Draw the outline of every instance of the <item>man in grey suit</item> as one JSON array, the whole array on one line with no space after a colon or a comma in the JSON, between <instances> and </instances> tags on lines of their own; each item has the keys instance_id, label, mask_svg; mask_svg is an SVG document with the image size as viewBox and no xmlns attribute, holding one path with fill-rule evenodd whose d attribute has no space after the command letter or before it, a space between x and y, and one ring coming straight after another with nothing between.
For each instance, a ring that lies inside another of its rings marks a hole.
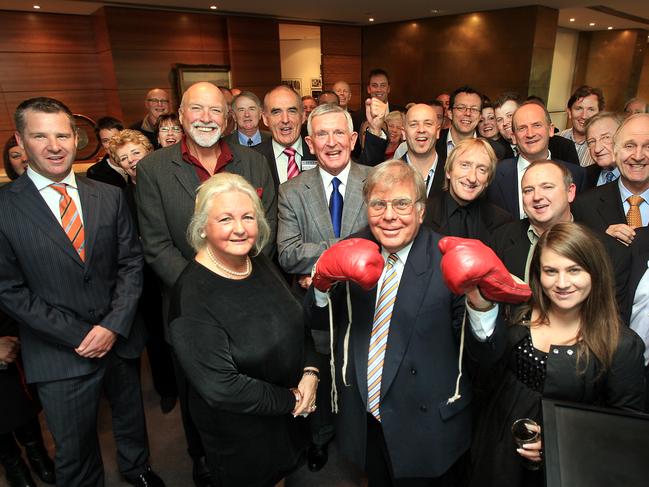
<instances>
[{"instance_id":1,"label":"man in grey suit","mask_svg":"<svg viewBox=\"0 0 649 487\"><path fill-rule=\"evenodd\" d=\"M228 144L221 136L228 114L227 103L219 88L209 83L201 82L193 85L184 93L179 111L179 118L185 133L180 143L154 152L140 162L137 169L136 198L140 230L146 259L163 284L163 309L166 317L171 290L188 262L194 258L195 253L186 238L186 231L194 211L195 197L198 186L216 173L229 172L241 175L256 188L264 207L273 238L275 238L277 203L275 188L265 158L255 151L240 145ZM184 375L175 363L182 417L188 446L188 451L194 462L193 475L194 483L200 487L212 485L201 440L187 410L187 391ZM272 255L275 246L274 241L263 250Z\"/></svg>"},{"instance_id":2,"label":"man in grey suit","mask_svg":"<svg viewBox=\"0 0 649 487\"><path fill-rule=\"evenodd\" d=\"M326 104L315 108L308 119L307 127L309 135L305 139L311 151L317 157L318 167L304 172L279 186L278 258L284 272L295 275L301 288L307 289L311 283L311 269L322 252L332 244L366 226L367 220L362 194L362 189L369 167L351 162L351 152L357 137L350 114L338 105ZM333 436L333 423L328 394L331 377L326 366L321 368L321 392L318 396L318 408L310 419L313 443L308 451L308 467L313 471L321 470L327 460L327 445ZM322 354L329 355L329 333L325 331L313 331L317 351Z\"/></svg>"},{"instance_id":3,"label":"man in grey suit","mask_svg":"<svg viewBox=\"0 0 649 487\"><path fill-rule=\"evenodd\" d=\"M104 486L103 469L97 434L97 411L102 390L107 393L113 414L113 428L118 451L118 466L128 482L137 486L165 486L147 464L149 454L139 378L138 360L145 343L144 329L132 328L142 284L142 256L135 229L122 193L118 188L77 176L71 169L76 153L77 139L74 119L69 109L59 101L49 98L34 98L20 103L15 114L16 138L29 157L29 168L23 176L0 190L0 255L0 306L19 322L26 378L36 385L56 447L56 484L61 487Z\"/></svg>"},{"instance_id":4,"label":"man in grey suit","mask_svg":"<svg viewBox=\"0 0 649 487\"><path fill-rule=\"evenodd\" d=\"M236 123L237 129L223 139L229 144L233 145L237 144L249 147L255 146L271 138L270 132L258 129L260 124L262 111L261 102L255 94L249 91L244 91L234 97L232 101L232 109Z\"/></svg>"}]
</instances>

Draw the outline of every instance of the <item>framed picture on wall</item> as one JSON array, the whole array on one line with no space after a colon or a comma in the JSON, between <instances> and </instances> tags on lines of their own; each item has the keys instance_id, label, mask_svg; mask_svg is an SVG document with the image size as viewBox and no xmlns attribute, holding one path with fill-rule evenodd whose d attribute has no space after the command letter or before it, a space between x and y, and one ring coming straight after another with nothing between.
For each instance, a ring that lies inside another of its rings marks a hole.
<instances>
[{"instance_id":1,"label":"framed picture on wall","mask_svg":"<svg viewBox=\"0 0 649 487\"><path fill-rule=\"evenodd\" d=\"M319 78L312 78L311 81L311 89L314 90L321 90L322 88L322 80Z\"/></svg>"},{"instance_id":2,"label":"framed picture on wall","mask_svg":"<svg viewBox=\"0 0 649 487\"><path fill-rule=\"evenodd\" d=\"M230 66L224 65L195 65L177 64L174 70L178 97L179 101L186 89L195 83L204 81L209 82L217 86L231 88L231 75Z\"/></svg>"},{"instance_id":3,"label":"framed picture on wall","mask_svg":"<svg viewBox=\"0 0 649 487\"><path fill-rule=\"evenodd\" d=\"M282 79L281 84L289 86L295 90L301 97L302 95L302 86L301 79L295 78L288 78L286 79Z\"/></svg>"}]
</instances>

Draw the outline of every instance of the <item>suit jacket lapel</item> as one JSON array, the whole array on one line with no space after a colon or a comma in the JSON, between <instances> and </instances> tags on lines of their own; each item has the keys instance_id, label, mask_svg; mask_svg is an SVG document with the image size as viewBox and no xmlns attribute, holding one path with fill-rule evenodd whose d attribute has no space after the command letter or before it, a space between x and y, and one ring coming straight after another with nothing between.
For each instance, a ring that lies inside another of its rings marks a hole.
<instances>
[{"instance_id":1,"label":"suit jacket lapel","mask_svg":"<svg viewBox=\"0 0 649 487\"><path fill-rule=\"evenodd\" d=\"M345 190L341 230L341 235L350 235L353 230L359 214L363 209L364 204L362 190L365 178L356 164L352 162L349 173Z\"/></svg>"},{"instance_id":2,"label":"suit jacket lapel","mask_svg":"<svg viewBox=\"0 0 649 487\"><path fill-rule=\"evenodd\" d=\"M381 391L382 401L388 392L405 354L413 331L417 323L416 319L421 305L427 291L431 273L439 271L430 266L431 259L429 255L434 249L428 247L430 231L422 227L415 239L402 274L392 315L382 376Z\"/></svg>"},{"instance_id":3,"label":"suit jacket lapel","mask_svg":"<svg viewBox=\"0 0 649 487\"><path fill-rule=\"evenodd\" d=\"M177 143L178 151L172 155L174 155L172 162L174 163L171 167L175 177L193 200L196 196L196 188L199 186L200 182L196 173L192 165L183 161L180 146L182 145Z\"/></svg>"},{"instance_id":4,"label":"suit jacket lapel","mask_svg":"<svg viewBox=\"0 0 649 487\"><path fill-rule=\"evenodd\" d=\"M96 190L95 186L82 177L76 177L82 209L85 240L85 261L89 262L91 258L99 220L100 197Z\"/></svg>"},{"instance_id":5,"label":"suit jacket lapel","mask_svg":"<svg viewBox=\"0 0 649 487\"><path fill-rule=\"evenodd\" d=\"M27 221L30 221L42 230L42 234L49 238L74 260L80 265L84 265L83 264L58 220L54 216L43 198L29 177L25 173L11 185L11 189L15 196L11 199L15 204L17 211L21 213Z\"/></svg>"},{"instance_id":6,"label":"suit jacket lapel","mask_svg":"<svg viewBox=\"0 0 649 487\"><path fill-rule=\"evenodd\" d=\"M313 168L303 174L304 183L303 200L304 205L316 224L316 226L323 240L329 240L334 238L334 232L323 186L323 183L318 168Z\"/></svg>"}]
</instances>

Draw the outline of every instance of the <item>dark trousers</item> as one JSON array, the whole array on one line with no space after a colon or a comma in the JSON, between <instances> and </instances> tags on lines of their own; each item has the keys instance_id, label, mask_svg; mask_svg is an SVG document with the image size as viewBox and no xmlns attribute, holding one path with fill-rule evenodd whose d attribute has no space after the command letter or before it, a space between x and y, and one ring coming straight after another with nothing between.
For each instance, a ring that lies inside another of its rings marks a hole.
<instances>
[{"instance_id":1,"label":"dark trousers","mask_svg":"<svg viewBox=\"0 0 649 487\"><path fill-rule=\"evenodd\" d=\"M205 450L200 435L194 422L191 417L188 401L189 389L189 384L184 372L177 359L174 352L172 352L173 361L178 389L178 395L181 411L181 416L188 448L188 452L191 458L195 460L205 456Z\"/></svg>"},{"instance_id":2,"label":"dark trousers","mask_svg":"<svg viewBox=\"0 0 649 487\"><path fill-rule=\"evenodd\" d=\"M367 415L367 439L366 462L365 472L368 478L368 487L458 487L462 485L457 478L456 466L452 467L450 470L440 477L434 478L403 478L395 479L388 450L382 430L381 423L369 413Z\"/></svg>"},{"instance_id":3,"label":"dark trousers","mask_svg":"<svg viewBox=\"0 0 649 487\"><path fill-rule=\"evenodd\" d=\"M16 428L11 432L4 433L0 434L0 463L9 463L13 462L21 456L21 451L16 442L16 440L23 446L36 443L42 444L43 440L38 416L34 416L30 421Z\"/></svg>"},{"instance_id":4,"label":"dark trousers","mask_svg":"<svg viewBox=\"0 0 649 487\"><path fill-rule=\"evenodd\" d=\"M97 416L102 390L106 393L111 407L114 435L118 452L117 459L120 472L127 477L138 475L146 468L149 455L147 436L139 376L139 360L125 360L111 352L99 369L89 375L56 381L38 383L37 388L49 428L54 438L56 447L55 462L57 487L91 487L104 485L103 467L97 431Z\"/></svg>"}]
</instances>

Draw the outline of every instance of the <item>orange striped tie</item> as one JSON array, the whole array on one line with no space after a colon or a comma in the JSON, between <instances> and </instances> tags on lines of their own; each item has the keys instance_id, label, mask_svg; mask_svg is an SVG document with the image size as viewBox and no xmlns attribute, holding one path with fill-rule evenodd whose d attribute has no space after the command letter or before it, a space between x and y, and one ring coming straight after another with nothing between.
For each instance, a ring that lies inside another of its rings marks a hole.
<instances>
[{"instance_id":1,"label":"orange striped tie","mask_svg":"<svg viewBox=\"0 0 649 487\"><path fill-rule=\"evenodd\" d=\"M386 270L376 306L368 353L368 367L367 371L368 385L368 410L377 420L381 422L380 409L380 400L382 372L392 312L399 284L394 266L398 258L397 254L389 254L386 264Z\"/></svg>"},{"instance_id":2,"label":"orange striped tie","mask_svg":"<svg viewBox=\"0 0 649 487\"><path fill-rule=\"evenodd\" d=\"M629 209L626 215L627 224L634 229L642 226L642 221L641 214L639 206L645 201L640 195L634 195L627 198L627 202L630 204Z\"/></svg>"},{"instance_id":3,"label":"orange striped tie","mask_svg":"<svg viewBox=\"0 0 649 487\"><path fill-rule=\"evenodd\" d=\"M73 199L68 195L65 183L57 183L50 186L61 195L59 206L62 227L67 235L82 261L85 261L85 235L83 225L78 211Z\"/></svg>"}]
</instances>

